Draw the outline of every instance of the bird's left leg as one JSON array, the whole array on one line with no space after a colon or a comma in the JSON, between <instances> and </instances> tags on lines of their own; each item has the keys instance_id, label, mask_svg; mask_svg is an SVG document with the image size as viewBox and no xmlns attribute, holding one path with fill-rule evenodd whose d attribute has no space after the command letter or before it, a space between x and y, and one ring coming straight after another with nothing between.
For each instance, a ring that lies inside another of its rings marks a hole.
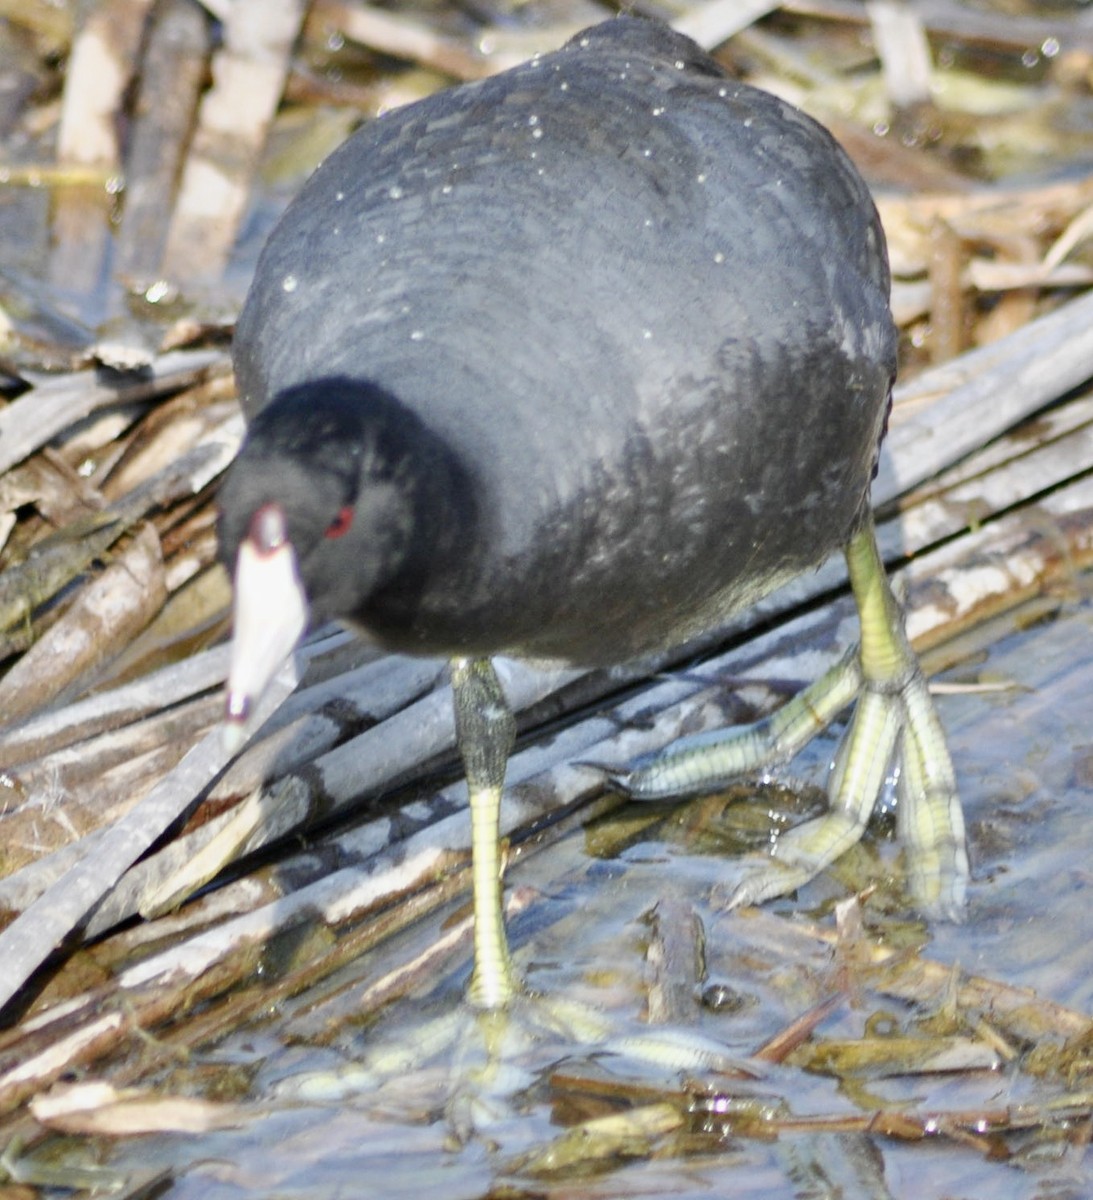
<instances>
[{"instance_id":1,"label":"bird's left leg","mask_svg":"<svg viewBox=\"0 0 1093 1200\"><path fill-rule=\"evenodd\" d=\"M727 782L785 761L825 726L857 695L857 706L836 760L829 788L830 812L779 836L769 855L748 866L746 877L732 894L731 904L756 903L801 887L860 840L898 746L900 761L898 830L906 851L912 893L919 908L927 914L960 919L968 875L963 818L945 738L925 680L905 633L901 614L880 560L871 518L867 517L844 551L861 622L861 645L852 659L847 657L765 721L724 734L687 739L616 780L638 798L657 798Z\"/></svg>"}]
</instances>

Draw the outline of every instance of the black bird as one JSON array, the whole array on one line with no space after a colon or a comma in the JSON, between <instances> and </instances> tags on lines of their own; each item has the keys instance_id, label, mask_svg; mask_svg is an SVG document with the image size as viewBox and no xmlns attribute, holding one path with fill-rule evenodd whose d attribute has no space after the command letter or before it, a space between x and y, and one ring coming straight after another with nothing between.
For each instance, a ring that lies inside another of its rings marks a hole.
<instances>
[{"instance_id":1,"label":"black bird","mask_svg":"<svg viewBox=\"0 0 1093 1200\"><path fill-rule=\"evenodd\" d=\"M677 792L787 756L858 695L857 709L833 773L831 813L786 835L737 898L755 900L799 886L859 838L894 752L902 754L902 824L917 902L931 913L959 914L967 873L962 820L946 743L877 554L867 495L889 406L896 354L884 236L866 185L828 132L786 102L734 81L692 41L653 21L619 17L583 32L559 50L484 81L442 92L369 123L319 167L268 239L235 334L235 366L250 432L221 493L221 554L236 572L235 651L229 684L228 721L238 723L312 618L341 618L392 651L449 656L474 829L476 960L470 998L483 1007L503 1007L517 991L501 918L497 812L514 723L488 657L496 653L593 665L620 662L684 640L843 549L861 616L862 647L775 716L758 753L750 733L729 735L724 747L688 744L621 778L639 796Z\"/></svg>"}]
</instances>

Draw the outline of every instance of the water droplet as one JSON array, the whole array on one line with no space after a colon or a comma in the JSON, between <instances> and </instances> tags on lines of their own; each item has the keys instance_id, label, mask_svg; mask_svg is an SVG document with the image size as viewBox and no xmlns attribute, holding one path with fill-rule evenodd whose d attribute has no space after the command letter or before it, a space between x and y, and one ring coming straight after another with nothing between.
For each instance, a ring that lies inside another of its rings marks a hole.
<instances>
[{"instance_id":1,"label":"water droplet","mask_svg":"<svg viewBox=\"0 0 1093 1200\"><path fill-rule=\"evenodd\" d=\"M536 128L532 130L532 136L534 139L538 139L542 138L543 134L543 130L540 128Z\"/></svg>"},{"instance_id":2,"label":"water droplet","mask_svg":"<svg viewBox=\"0 0 1093 1200\"><path fill-rule=\"evenodd\" d=\"M727 95L727 88L723 87L718 89L718 94L720 98L725 98Z\"/></svg>"},{"instance_id":3,"label":"water droplet","mask_svg":"<svg viewBox=\"0 0 1093 1200\"><path fill-rule=\"evenodd\" d=\"M744 119L743 124L745 128L750 128L752 124L752 119L753 118L749 117Z\"/></svg>"},{"instance_id":4,"label":"water droplet","mask_svg":"<svg viewBox=\"0 0 1093 1200\"><path fill-rule=\"evenodd\" d=\"M686 63L682 60L675 60L674 66L678 70L684 70Z\"/></svg>"},{"instance_id":5,"label":"water droplet","mask_svg":"<svg viewBox=\"0 0 1093 1200\"><path fill-rule=\"evenodd\" d=\"M423 331L419 329L411 330L410 339L415 341L419 341L423 339L424 335Z\"/></svg>"},{"instance_id":6,"label":"water droplet","mask_svg":"<svg viewBox=\"0 0 1093 1200\"><path fill-rule=\"evenodd\" d=\"M532 127L538 126L539 122L539 117L535 114L530 114L527 119L527 124Z\"/></svg>"},{"instance_id":7,"label":"water droplet","mask_svg":"<svg viewBox=\"0 0 1093 1200\"><path fill-rule=\"evenodd\" d=\"M562 80L559 85L559 90L563 91L567 91L569 87L568 82L564 80Z\"/></svg>"},{"instance_id":8,"label":"water droplet","mask_svg":"<svg viewBox=\"0 0 1093 1200\"><path fill-rule=\"evenodd\" d=\"M586 37L582 37L579 42L579 46L582 48L587 48L590 43L590 39Z\"/></svg>"},{"instance_id":9,"label":"water droplet","mask_svg":"<svg viewBox=\"0 0 1093 1200\"><path fill-rule=\"evenodd\" d=\"M144 298L148 303L156 304L173 295L173 290L170 284L164 280L158 280L147 287L144 293Z\"/></svg>"},{"instance_id":10,"label":"water droplet","mask_svg":"<svg viewBox=\"0 0 1093 1200\"><path fill-rule=\"evenodd\" d=\"M290 274L285 276L282 282L282 288L287 294L295 291L298 285L298 280L294 275Z\"/></svg>"},{"instance_id":11,"label":"water droplet","mask_svg":"<svg viewBox=\"0 0 1093 1200\"><path fill-rule=\"evenodd\" d=\"M403 194L403 189L398 185L392 185L388 191L389 198L395 200L402 198Z\"/></svg>"},{"instance_id":12,"label":"water droplet","mask_svg":"<svg viewBox=\"0 0 1093 1200\"><path fill-rule=\"evenodd\" d=\"M1041 54L1046 58L1055 58L1060 52L1061 48L1061 44L1058 38L1051 36L1043 41L1040 48Z\"/></svg>"},{"instance_id":13,"label":"water droplet","mask_svg":"<svg viewBox=\"0 0 1093 1200\"><path fill-rule=\"evenodd\" d=\"M375 240L377 244L384 244L385 240L385 235L382 233L377 233Z\"/></svg>"},{"instance_id":14,"label":"water droplet","mask_svg":"<svg viewBox=\"0 0 1093 1200\"><path fill-rule=\"evenodd\" d=\"M442 194L449 195L452 191L452 185L446 183L441 187Z\"/></svg>"},{"instance_id":15,"label":"water droplet","mask_svg":"<svg viewBox=\"0 0 1093 1200\"><path fill-rule=\"evenodd\" d=\"M652 158L652 151L649 147L642 150L643 157L648 158Z\"/></svg>"},{"instance_id":16,"label":"water droplet","mask_svg":"<svg viewBox=\"0 0 1093 1200\"><path fill-rule=\"evenodd\" d=\"M703 184L707 181L707 177L705 173L699 173L696 178L696 179L699 184Z\"/></svg>"},{"instance_id":17,"label":"water droplet","mask_svg":"<svg viewBox=\"0 0 1093 1200\"><path fill-rule=\"evenodd\" d=\"M336 202L342 202L345 197L345 193L340 190L336 192L335 197Z\"/></svg>"},{"instance_id":18,"label":"water droplet","mask_svg":"<svg viewBox=\"0 0 1093 1200\"><path fill-rule=\"evenodd\" d=\"M642 335L644 340L650 340L653 336L652 331L648 329L644 329Z\"/></svg>"},{"instance_id":19,"label":"water droplet","mask_svg":"<svg viewBox=\"0 0 1093 1200\"><path fill-rule=\"evenodd\" d=\"M652 116L658 116L663 115L665 110L664 106L654 106L652 109Z\"/></svg>"},{"instance_id":20,"label":"water droplet","mask_svg":"<svg viewBox=\"0 0 1093 1200\"><path fill-rule=\"evenodd\" d=\"M714 262L720 265L725 261L725 257L723 252L718 251L714 255Z\"/></svg>"}]
</instances>

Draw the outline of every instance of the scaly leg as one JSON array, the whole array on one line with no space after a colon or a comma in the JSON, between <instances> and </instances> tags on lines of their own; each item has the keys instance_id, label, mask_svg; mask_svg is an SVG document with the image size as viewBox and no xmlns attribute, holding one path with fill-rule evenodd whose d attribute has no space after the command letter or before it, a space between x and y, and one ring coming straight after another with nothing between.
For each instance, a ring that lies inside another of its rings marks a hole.
<instances>
[{"instance_id":1,"label":"scaly leg","mask_svg":"<svg viewBox=\"0 0 1093 1200\"><path fill-rule=\"evenodd\" d=\"M748 865L745 878L732 894L731 905L758 903L801 887L860 840L898 745L901 763L898 831L906 852L911 890L919 909L929 915L961 919L968 875L963 818L945 737L927 686L905 633L902 617L877 551L873 523L868 517L844 551L861 622L861 650L843 660L771 716L752 726L685 739L615 779L636 798L653 799L714 787L784 762L833 720L857 694L858 703L832 772L829 812L780 836L770 854Z\"/></svg>"},{"instance_id":2,"label":"scaly leg","mask_svg":"<svg viewBox=\"0 0 1093 1200\"><path fill-rule=\"evenodd\" d=\"M477 1007L492 1010L507 1007L521 987L511 960L504 926L502 904L502 868L500 846L500 806L507 762L515 734L515 722L490 660L486 659L454 659L451 664L457 739L467 776L472 825L472 859L475 961L467 998Z\"/></svg>"}]
</instances>

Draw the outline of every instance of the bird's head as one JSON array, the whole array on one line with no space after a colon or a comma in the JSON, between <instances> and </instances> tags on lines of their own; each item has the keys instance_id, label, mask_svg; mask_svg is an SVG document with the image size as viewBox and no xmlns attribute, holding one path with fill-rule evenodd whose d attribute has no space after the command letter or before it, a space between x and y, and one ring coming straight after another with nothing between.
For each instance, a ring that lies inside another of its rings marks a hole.
<instances>
[{"instance_id":1,"label":"bird's head","mask_svg":"<svg viewBox=\"0 0 1093 1200\"><path fill-rule=\"evenodd\" d=\"M352 617L366 607L370 595L399 571L411 525L410 457L390 418L392 400L376 389L347 380L331 379L284 390L257 414L219 494L220 556L232 572L234 584L233 639L226 717L237 729L245 723L252 706L311 621Z\"/></svg>"}]
</instances>

